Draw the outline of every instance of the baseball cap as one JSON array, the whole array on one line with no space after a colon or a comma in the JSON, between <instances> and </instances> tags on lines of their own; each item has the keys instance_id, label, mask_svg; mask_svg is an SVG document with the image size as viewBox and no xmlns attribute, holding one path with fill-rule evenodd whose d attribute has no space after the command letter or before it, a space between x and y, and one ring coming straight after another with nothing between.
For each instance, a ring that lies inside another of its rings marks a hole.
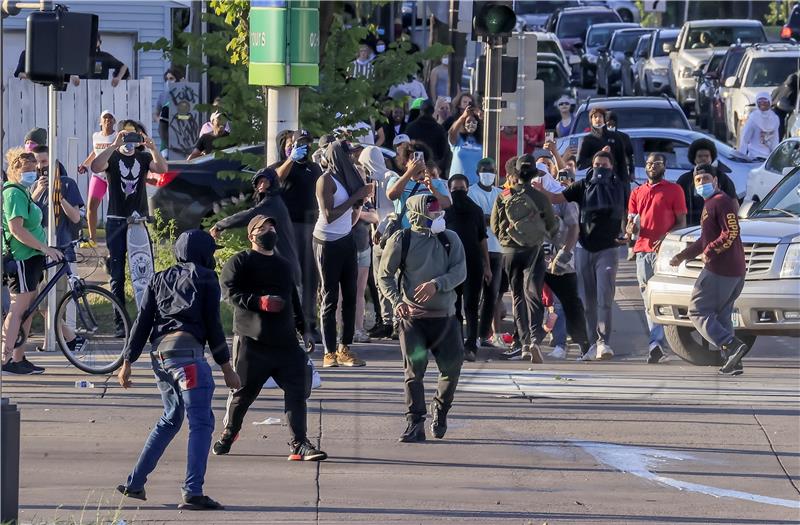
<instances>
[{"instance_id":1,"label":"baseball cap","mask_svg":"<svg viewBox=\"0 0 800 525\"><path fill-rule=\"evenodd\" d=\"M392 145L394 146L398 146L399 144L406 143L410 143L411 141L410 137L406 134L397 134L393 140Z\"/></svg>"},{"instance_id":2,"label":"baseball cap","mask_svg":"<svg viewBox=\"0 0 800 525\"><path fill-rule=\"evenodd\" d=\"M422 105L427 99L423 98L417 98L412 101L412 102L409 109L421 109Z\"/></svg>"},{"instance_id":3,"label":"baseball cap","mask_svg":"<svg viewBox=\"0 0 800 525\"><path fill-rule=\"evenodd\" d=\"M293 141L296 142L299 140L302 140L308 142L312 142L313 140L311 134L307 130L303 129L297 129L293 134Z\"/></svg>"},{"instance_id":4,"label":"baseball cap","mask_svg":"<svg viewBox=\"0 0 800 525\"><path fill-rule=\"evenodd\" d=\"M545 149L541 148L537 148L534 152L533 154L533 158L537 159L542 158L546 158L552 160L553 156L551 152Z\"/></svg>"},{"instance_id":5,"label":"baseball cap","mask_svg":"<svg viewBox=\"0 0 800 525\"><path fill-rule=\"evenodd\" d=\"M269 217L264 215L257 215L250 220L248 224L247 229L248 234L251 234L253 230L257 229L263 225L268 222L272 224L275 228L277 225L276 221L273 217Z\"/></svg>"},{"instance_id":6,"label":"baseball cap","mask_svg":"<svg viewBox=\"0 0 800 525\"><path fill-rule=\"evenodd\" d=\"M113 117L111 118L115 118L114 114L111 111L106 109L101 112L100 117L101 119L107 115Z\"/></svg>"},{"instance_id":7,"label":"baseball cap","mask_svg":"<svg viewBox=\"0 0 800 525\"><path fill-rule=\"evenodd\" d=\"M517 171L521 171L525 167L536 166L535 158L531 154L526 154L521 156L517 159L516 164Z\"/></svg>"}]
</instances>

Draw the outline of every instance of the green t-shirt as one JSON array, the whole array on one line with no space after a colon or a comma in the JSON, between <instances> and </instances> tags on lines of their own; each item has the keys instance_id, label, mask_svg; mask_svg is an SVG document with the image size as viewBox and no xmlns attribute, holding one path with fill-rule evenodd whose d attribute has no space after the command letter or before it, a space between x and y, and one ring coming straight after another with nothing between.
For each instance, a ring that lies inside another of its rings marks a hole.
<instances>
[{"instance_id":1,"label":"green t-shirt","mask_svg":"<svg viewBox=\"0 0 800 525\"><path fill-rule=\"evenodd\" d=\"M28 192L23 190L19 187L6 183L3 188L3 210L2 225L5 238L10 239L10 249L14 260L24 261L42 253L22 243L9 233L8 222L17 217L23 217L23 227L42 243L46 243L46 234L42 224L42 213L39 207L32 202Z\"/></svg>"}]
</instances>

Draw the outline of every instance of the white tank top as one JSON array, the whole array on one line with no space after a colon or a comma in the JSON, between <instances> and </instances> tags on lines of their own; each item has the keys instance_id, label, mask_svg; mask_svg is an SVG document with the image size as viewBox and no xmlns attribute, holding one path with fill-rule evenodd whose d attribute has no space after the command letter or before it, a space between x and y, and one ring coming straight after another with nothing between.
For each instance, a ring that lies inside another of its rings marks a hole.
<instances>
[{"instance_id":1,"label":"white tank top","mask_svg":"<svg viewBox=\"0 0 800 525\"><path fill-rule=\"evenodd\" d=\"M98 156L114 142L117 133L115 132L108 136L104 135L101 130L92 134L93 142L93 150L96 158ZM95 175L105 180L106 177L104 172Z\"/></svg>"},{"instance_id":2,"label":"white tank top","mask_svg":"<svg viewBox=\"0 0 800 525\"><path fill-rule=\"evenodd\" d=\"M342 238L351 233L352 227L352 214L348 210L332 222L328 223L322 211L323 203L318 200L318 205L320 209L320 213L313 232L314 237L323 241L334 241ZM330 176L336 186L336 190L333 197L333 206L337 207L343 204L350 196L343 185L334 177Z\"/></svg>"}]
</instances>

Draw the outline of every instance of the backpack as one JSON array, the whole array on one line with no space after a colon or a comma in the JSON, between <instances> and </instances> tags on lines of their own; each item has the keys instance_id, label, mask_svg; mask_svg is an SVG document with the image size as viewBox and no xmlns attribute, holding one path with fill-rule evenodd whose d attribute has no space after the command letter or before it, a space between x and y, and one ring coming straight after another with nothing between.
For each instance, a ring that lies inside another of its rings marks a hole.
<instances>
[{"instance_id":1,"label":"backpack","mask_svg":"<svg viewBox=\"0 0 800 525\"><path fill-rule=\"evenodd\" d=\"M533 247L540 246L545 238L547 233L544 213L527 193L509 188L500 193L504 203L505 212L508 222L507 235L517 244L524 247Z\"/></svg>"},{"instance_id":2,"label":"backpack","mask_svg":"<svg viewBox=\"0 0 800 525\"><path fill-rule=\"evenodd\" d=\"M593 172L591 177L586 179L584 199L581 205L581 223L593 222L594 217L601 216L620 221L624 218L625 206L625 190L623 182L613 173L605 178Z\"/></svg>"},{"instance_id":3,"label":"backpack","mask_svg":"<svg viewBox=\"0 0 800 525\"><path fill-rule=\"evenodd\" d=\"M405 272L405 267L407 255L410 248L411 234L410 236L411 228L406 228L402 230L401 239L401 260L398 268L399 272L398 281L398 289L402 291L402 279ZM441 232L437 234L437 238L445 249L448 256L450 255L451 243L445 232Z\"/></svg>"}]
</instances>

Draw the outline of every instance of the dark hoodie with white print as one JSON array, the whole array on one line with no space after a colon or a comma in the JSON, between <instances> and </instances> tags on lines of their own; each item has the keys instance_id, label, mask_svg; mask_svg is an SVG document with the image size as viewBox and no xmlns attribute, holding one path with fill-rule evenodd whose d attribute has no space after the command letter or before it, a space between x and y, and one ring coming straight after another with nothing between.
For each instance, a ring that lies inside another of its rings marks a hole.
<instances>
[{"instance_id":1,"label":"dark hoodie with white print","mask_svg":"<svg viewBox=\"0 0 800 525\"><path fill-rule=\"evenodd\" d=\"M410 223L410 242L405 261L405 268L402 279L402 291L398 286L397 274L401 263L403 230L397 232L388 239L383 252L379 274L379 285L382 292L391 302L394 309L403 302L411 307L411 317L441 318L455 315L456 287L466 280L467 269L463 246L457 234L449 230L443 231L450 243L449 255L443 244L431 230L431 224L440 212L426 213L426 195L410 197L407 202L407 212ZM415 289L420 285L429 281L435 281L437 289L435 295L425 303L414 302Z\"/></svg>"},{"instance_id":2,"label":"dark hoodie with white print","mask_svg":"<svg viewBox=\"0 0 800 525\"><path fill-rule=\"evenodd\" d=\"M189 332L202 346L207 343L216 363L221 365L229 361L230 355L220 317L221 290L216 273L214 255L216 245L212 237L206 232L194 229L182 233L177 240L174 248L177 264L155 274L145 293L138 316L133 326L130 338L124 350L124 358L132 363L138 359L148 339L151 343L168 334L178 332Z\"/></svg>"}]
</instances>

